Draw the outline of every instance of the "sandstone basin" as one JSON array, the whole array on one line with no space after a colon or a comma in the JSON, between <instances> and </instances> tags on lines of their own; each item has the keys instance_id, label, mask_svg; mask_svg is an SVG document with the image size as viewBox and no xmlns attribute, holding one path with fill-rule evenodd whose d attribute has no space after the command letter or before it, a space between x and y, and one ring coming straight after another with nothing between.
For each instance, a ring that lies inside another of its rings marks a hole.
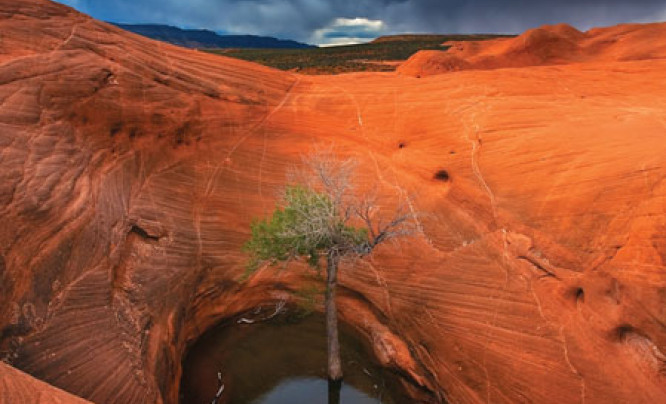
<instances>
[{"instance_id":1,"label":"sandstone basin","mask_svg":"<svg viewBox=\"0 0 666 404\"><path fill-rule=\"evenodd\" d=\"M41 381L1 364L1 402L21 402L28 388L43 402L81 403L57 388L96 403L177 403L182 358L188 345L213 325L255 307L292 299L307 272L263 270L246 282L239 282L246 257L240 251L253 217L269 213L288 170L313 143L334 142L341 152L360 159L359 183L394 198L408 198L414 208L429 213L422 218L423 235L398 245L389 245L354 268L342 268L341 317L373 343L377 359L405 375L416 401L464 403L654 403L666 401L666 140L666 73L665 46L664 24L614 27L585 33L556 29L558 62L515 65L477 64L482 47L507 45L467 44L478 51L452 51L468 69L416 79L409 74L380 73L314 77L302 76L148 40L95 20L48 0L0 0L0 317L0 352L5 362ZM567 53L594 38L614 38L627 49L640 49L640 57L571 57ZM447 181L433 178L445 169Z\"/></svg>"}]
</instances>

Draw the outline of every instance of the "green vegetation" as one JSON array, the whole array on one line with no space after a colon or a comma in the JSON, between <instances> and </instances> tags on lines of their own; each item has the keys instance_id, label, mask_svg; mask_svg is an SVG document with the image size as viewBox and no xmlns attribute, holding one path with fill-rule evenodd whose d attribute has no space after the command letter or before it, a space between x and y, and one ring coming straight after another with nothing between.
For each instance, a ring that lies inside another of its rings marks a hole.
<instances>
[{"instance_id":1,"label":"green vegetation","mask_svg":"<svg viewBox=\"0 0 666 404\"><path fill-rule=\"evenodd\" d=\"M335 297L339 265L346 260L363 257L371 254L375 247L389 240L414 234L418 230L414 213L399 206L393 212L385 212L375 197L364 195L360 196L355 193L353 181L357 164L354 159L338 160L330 149L314 153L303 161L306 171L299 173L302 180L286 187L280 202L270 217L255 221L251 226L252 237L244 246L244 251L250 255L248 269L251 273L264 263L271 265L296 259L305 260L310 267L320 270L320 260L326 259L326 273L325 304L328 353L328 370L329 380L338 383L342 376ZM314 299L306 294L301 298L314 304Z\"/></svg>"},{"instance_id":2,"label":"green vegetation","mask_svg":"<svg viewBox=\"0 0 666 404\"><path fill-rule=\"evenodd\" d=\"M449 48L441 44L447 41L464 41L493 39L506 36L494 35L398 35L381 37L372 42L366 44L300 49L201 49L204 51L254 62L283 70L295 71L308 74L332 74L365 71L392 71L396 69L398 63L405 60L418 51L423 50L445 50Z\"/></svg>"},{"instance_id":3,"label":"green vegetation","mask_svg":"<svg viewBox=\"0 0 666 404\"><path fill-rule=\"evenodd\" d=\"M247 270L254 271L260 263L268 261L272 264L300 257L306 257L309 265L318 269L321 254L334 250L344 253L368 242L368 233L366 229L356 228L346 223L329 195L298 185L291 185L285 188L283 200L284 207L277 207L271 217L256 221L251 226L251 239L244 245L244 250L252 255Z\"/></svg>"}]
</instances>

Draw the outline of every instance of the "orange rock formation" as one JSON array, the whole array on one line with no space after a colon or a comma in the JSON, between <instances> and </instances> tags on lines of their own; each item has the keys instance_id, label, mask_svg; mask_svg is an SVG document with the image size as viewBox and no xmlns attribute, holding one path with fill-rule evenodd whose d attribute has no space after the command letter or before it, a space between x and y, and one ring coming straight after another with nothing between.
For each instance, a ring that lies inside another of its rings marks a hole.
<instances>
[{"instance_id":1,"label":"orange rock formation","mask_svg":"<svg viewBox=\"0 0 666 404\"><path fill-rule=\"evenodd\" d=\"M625 26L579 34L563 28L555 56L573 46L588 48L612 38L643 57L596 57L556 66L464 71L421 79L391 73L306 77L155 42L125 32L45 0L0 0L0 301L0 350L6 362L48 383L96 403L177 402L181 360L187 346L214 323L254 307L292 298L290 291L302 282L298 271L263 270L244 284L238 282L245 259L240 250L252 218L270 212L287 170L312 143L334 141L341 151L361 159L359 182L394 198L418 195L409 202L423 212L423 236L398 246L386 246L372 259L342 270L341 316L371 341L379 360L407 375L415 400L502 403L653 403L666 401L666 203L666 61L659 58L666 42L664 35L645 42L663 25ZM3 366L4 403L20 396L24 376ZM463 59L472 66L485 47L511 45L507 41L466 45L479 49ZM625 54L618 50L604 50L596 55Z\"/></svg>"},{"instance_id":2,"label":"orange rock formation","mask_svg":"<svg viewBox=\"0 0 666 404\"><path fill-rule=\"evenodd\" d=\"M492 69L579 63L606 63L620 61L659 59L666 59L666 44L663 39L666 35L666 22L652 24L628 24L607 28L599 28L583 33L568 25L563 24L532 29L517 37L477 42L456 41L444 43L451 47L446 51L421 51L414 55L397 70L402 74L421 77L447 72L471 69Z\"/></svg>"}]
</instances>

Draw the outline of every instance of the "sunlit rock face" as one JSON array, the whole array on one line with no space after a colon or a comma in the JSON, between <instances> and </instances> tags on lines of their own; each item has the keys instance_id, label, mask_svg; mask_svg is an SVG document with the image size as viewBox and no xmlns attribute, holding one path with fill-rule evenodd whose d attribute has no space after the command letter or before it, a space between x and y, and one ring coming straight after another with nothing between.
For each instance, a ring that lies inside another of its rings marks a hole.
<instances>
[{"instance_id":1,"label":"sunlit rock face","mask_svg":"<svg viewBox=\"0 0 666 404\"><path fill-rule=\"evenodd\" d=\"M452 41L442 44L449 48L445 51L430 50L418 52L397 69L400 74L421 77L463 70L481 70L580 63L609 63L621 61L636 61L666 58L666 44L663 39L666 34L666 23L654 23L652 24L626 24L605 28L597 28L582 32L567 24L547 25L529 30L514 38L504 38L479 42Z\"/></svg>"},{"instance_id":2,"label":"sunlit rock face","mask_svg":"<svg viewBox=\"0 0 666 404\"><path fill-rule=\"evenodd\" d=\"M308 281L304 266L287 271L262 270L247 282L239 282L246 258L240 251L253 217L270 213L286 173L313 144L335 142L340 153L359 158L359 190L372 189L421 211L423 234L400 244L383 246L374 257L342 268L341 317L372 342L376 358L404 374L418 400L463 403L539 402L654 403L666 400L666 268L666 183L666 61L646 54L640 60L456 72L420 79L396 74L355 74L332 77L305 77L155 42L122 31L45 0L0 1L0 331L0 350L5 361L45 382L89 400L108 403L176 402L185 347L213 324L261 304L293 299L293 292ZM663 35L652 46L663 47Z\"/></svg>"}]
</instances>

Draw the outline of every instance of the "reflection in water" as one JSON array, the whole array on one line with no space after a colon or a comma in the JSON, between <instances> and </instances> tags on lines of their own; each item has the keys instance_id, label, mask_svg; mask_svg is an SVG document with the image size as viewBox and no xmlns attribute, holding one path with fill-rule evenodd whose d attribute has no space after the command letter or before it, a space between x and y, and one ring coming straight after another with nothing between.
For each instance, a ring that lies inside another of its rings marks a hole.
<instances>
[{"instance_id":1,"label":"reflection in water","mask_svg":"<svg viewBox=\"0 0 666 404\"><path fill-rule=\"evenodd\" d=\"M400 399L399 382L393 374L384 371L367 356L365 348L342 323L340 336L344 376L344 383L329 384L326 375L326 336L323 315L311 315L306 318L295 322L284 316L263 323L247 324L227 323L205 334L190 351L184 363L181 390L181 403L202 403L210 404L219 388L217 372L221 372L224 389L218 404L262 404L305 403L366 404L408 402Z\"/></svg>"},{"instance_id":2,"label":"reflection in water","mask_svg":"<svg viewBox=\"0 0 666 404\"><path fill-rule=\"evenodd\" d=\"M341 380L334 381L329 379L328 382L328 404L340 404L340 399L342 384Z\"/></svg>"},{"instance_id":3,"label":"reflection in water","mask_svg":"<svg viewBox=\"0 0 666 404\"><path fill-rule=\"evenodd\" d=\"M317 378L296 378L284 381L267 393L253 401L253 403L268 404L303 403L311 404L342 404L346 403L361 404L375 404L380 401L346 384L331 382Z\"/></svg>"}]
</instances>

